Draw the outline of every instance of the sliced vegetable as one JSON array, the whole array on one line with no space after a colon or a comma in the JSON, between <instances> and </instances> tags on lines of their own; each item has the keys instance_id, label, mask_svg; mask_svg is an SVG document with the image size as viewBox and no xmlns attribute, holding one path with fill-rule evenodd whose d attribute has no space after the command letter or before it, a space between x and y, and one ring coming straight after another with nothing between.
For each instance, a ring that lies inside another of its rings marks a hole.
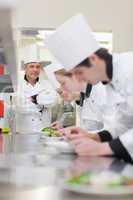
<instances>
[{"instance_id":1,"label":"sliced vegetable","mask_svg":"<svg viewBox=\"0 0 133 200\"><path fill-rule=\"evenodd\" d=\"M2 128L2 133L7 134L9 133L9 128Z\"/></svg>"},{"instance_id":2,"label":"sliced vegetable","mask_svg":"<svg viewBox=\"0 0 133 200\"><path fill-rule=\"evenodd\" d=\"M87 184L91 186L97 187L101 186L107 188L115 188L123 186L133 186L133 180L115 173L110 172L112 173L105 172L98 174L94 174L90 172L86 172L78 176L74 176L67 180L66 183L72 186L82 185L86 185Z\"/></svg>"},{"instance_id":3,"label":"sliced vegetable","mask_svg":"<svg viewBox=\"0 0 133 200\"><path fill-rule=\"evenodd\" d=\"M91 174L90 173L86 173L80 176L77 176L73 177L66 182L69 184L76 185L89 183Z\"/></svg>"},{"instance_id":4,"label":"sliced vegetable","mask_svg":"<svg viewBox=\"0 0 133 200\"><path fill-rule=\"evenodd\" d=\"M47 127L45 128L44 129L43 127L42 132L44 132L44 134L50 137L59 137L60 136L59 132L51 128Z\"/></svg>"}]
</instances>

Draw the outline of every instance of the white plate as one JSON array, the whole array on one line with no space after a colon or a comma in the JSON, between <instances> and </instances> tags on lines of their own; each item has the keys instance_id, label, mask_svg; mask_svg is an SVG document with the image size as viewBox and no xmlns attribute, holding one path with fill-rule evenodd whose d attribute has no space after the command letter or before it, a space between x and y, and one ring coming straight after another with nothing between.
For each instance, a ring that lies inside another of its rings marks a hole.
<instances>
[{"instance_id":1,"label":"white plate","mask_svg":"<svg viewBox=\"0 0 133 200\"><path fill-rule=\"evenodd\" d=\"M70 143L66 141L54 141L50 142L52 141L48 141L45 143L49 146L55 147L56 149L60 151L60 153L74 153L75 152L74 149Z\"/></svg>"},{"instance_id":2,"label":"white plate","mask_svg":"<svg viewBox=\"0 0 133 200\"><path fill-rule=\"evenodd\" d=\"M110 171L102 171L104 172L91 173L91 171L89 177L86 179L85 183L73 184L66 181L72 180L70 179L75 177L74 176L69 178L69 177L64 178L64 180L62 180L63 184L63 188L71 191L80 193L98 195L133 195L133 184L132 186L122 185L117 185L123 180L121 174L112 172ZM114 187L110 185L110 187L109 184L114 184ZM87 183L87 179L91 182L89 183ZM81 174L82 176L82 173Z\"/></svg>"},{"instance_id":3,"label":"white plate","mask_svg":"<svg viewBox=\"0 0 133 200\"><path fill-rule=\"evenodd\" d=\"M65 139L64 137L51 137L44 135L44 131L41 136L41 139L43 139L45 144L49 147L53 147L60 151L60 153L74 153L74 149L70 143L66 140Z\"/></svg>"},{"instance_id":4,"label":"white plate","mask_svg":"<svg viewBox=\"0 0 133 200\"><path fill-rule=\"evenodd\" d=\"M115 196L122 196L133 195L133 186L122 186L114 189L113 187L113 189L97 187L93 187L89 185L88 186L83 185L77 186L70 186L67 184L61 183L61 187L66 190L70 190L68 191L79 193L91 195L97 195L95 196L99 195L103 196L107 195L108 197L108 195Z\"/></svg>"},{"instance_id":5,"label":"white plate","mask_svg":"<svg viewBox=\"0 0 133 200\"><path fill-rule=\"evenodd\" d=\"M65 140L64 137L50 137L44 134L46 133L42 131L40 132L41 134L41 139L44 139L45 141L52 142Z\"/></svg>"}]
</instances>

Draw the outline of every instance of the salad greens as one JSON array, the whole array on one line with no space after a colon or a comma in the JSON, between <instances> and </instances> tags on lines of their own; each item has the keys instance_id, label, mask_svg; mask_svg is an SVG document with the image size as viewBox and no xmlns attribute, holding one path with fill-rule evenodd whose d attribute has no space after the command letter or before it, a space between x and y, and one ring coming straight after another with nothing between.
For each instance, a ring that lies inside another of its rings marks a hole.
<instances>
[{"instance_id":1,"label":"salad greens","mask_svg":"<svg viewBox=\"0 0 133 200\"><path fill-rule=\"evenodd\" d=\"M66 183L70 185L71 186L85 185L87 184L91 186L103 186L109 188L114 188L122 186L132 186L133 188L133 179L130 179L124 176L116 174L112 174L112 177L110 176L111 174L105 173L105 174L103 173L98 175L88 172L84 173L82 173L82 174L78 176L74 176L68 179L67 179Z\"/></svg>"},{"instance_id":2,"label":"salad greens","mask_svg":"<svg viewBox=\"0 0 133 200\"><path fill-rule=\"evenodd\" d=\"M75 176L71 178L67 181L68 184L73 185L77 185L82 184L89 183L90 178L91 174L89 172L87 173L83 173L83 174L79 176Z\"/></svg>"},{"instance_id":3,"label":"salad greens","mask_svg":"<svg viewBox=\"0 0 133 200\"><path fill-rule=\"evenodd\" d=\"M56 130L53 129L49 127L45 127L47 128L43 128L42 131L42 133L43 131L45 135L51 137L60 137L60 133Z\"/></svg>"}]
</instances>

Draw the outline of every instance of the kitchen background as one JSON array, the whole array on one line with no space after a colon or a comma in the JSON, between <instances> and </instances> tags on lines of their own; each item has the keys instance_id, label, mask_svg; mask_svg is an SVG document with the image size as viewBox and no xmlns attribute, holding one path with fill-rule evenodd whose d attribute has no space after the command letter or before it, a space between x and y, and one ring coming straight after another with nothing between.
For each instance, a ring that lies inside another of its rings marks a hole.
<instances>
[{"instance_id":1,"label":"kitchen background","mask_svg":"<svg viewBox=\"0 0 133 200\"><path fill-rule=\"evenodd\" d=\"M26 0L21 1L17 0L17 8L15 13L14 11L13 24L18 27L14 29L17 48L18 63L17 64L19 77L23 77L23 58L27 55L28 57L28 52L32 53L37 58L41 59L44 63L46 65L53 60L52 55L48 51L45 46L45 39L46 35L51 34L58 25L75 14L81 12L87 17L90 24L95 32L94 33L96 39L100 42L102 46L107 47L111 51L120 52L125 51L132 50L133 45L132 36L133 26L131 18L133 18L132 8L133 6L133 0L111 0L113 1L105 0L83 0L82 5L80 0L58 0L58 5L56 1L52 0L38 1ZM5 93L1 93L0 96L1 103L0 106L4 107L0 117L0 127L8 127L10 119L11 112L11 94ZM44 74L42 74L41 78L46 78ZM6 74L6 70L4 70L5 75ZM48 12L49 9L52 12Z\"/></svg>"}]
</instances>

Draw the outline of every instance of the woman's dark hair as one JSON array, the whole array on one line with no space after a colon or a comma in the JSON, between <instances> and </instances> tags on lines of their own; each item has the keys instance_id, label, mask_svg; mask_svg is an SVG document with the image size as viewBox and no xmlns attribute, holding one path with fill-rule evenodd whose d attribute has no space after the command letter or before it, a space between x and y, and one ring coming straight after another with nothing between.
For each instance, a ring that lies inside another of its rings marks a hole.
<instances>
[{"instance_id":1,"label":"woman's dark hair","mask_svg":"<svg viewBox=\"0 0 133 200\"><path fill-rule=\"evenodd\" d=\"M95 55L99 56L98 57L106 62L106 65L110 65L108 64L112 63L112 56L107 49L103 48L101 48L95 52Z\"/></svg>"}]
</instances>

